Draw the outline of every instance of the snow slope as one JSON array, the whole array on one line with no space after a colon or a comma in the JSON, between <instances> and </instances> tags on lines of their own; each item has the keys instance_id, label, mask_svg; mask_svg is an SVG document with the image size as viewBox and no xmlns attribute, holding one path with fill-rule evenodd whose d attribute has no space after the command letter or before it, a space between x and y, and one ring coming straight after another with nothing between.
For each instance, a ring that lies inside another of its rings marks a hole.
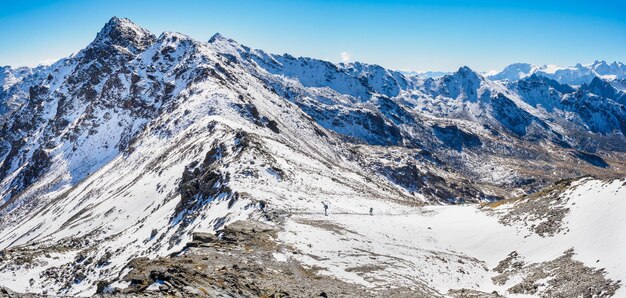
<instances>
[{"instance_id":1,"label":"snow slope","mask_svg":"<svg viewBox=\"0 0 626 298\"><path fill-rule=\"evenodd\" d=\"M569 212L563 220L565 232L549 237L543 237L518 226L503 225L493 213L507 212L516 203L504 204L494 208L480 208L476 206L443 206L415 208L378 201L366 201L356 206L334 202L330 216L325 216L319 212L315 214L293 214L280 238L284 243L296 246L302 253L284 257L294 258L312 267L321 268L323 273L371 287L405 286L410 287L428 286L443 294L453 289L470 288L489 293L495 290L502 294L517 281L513 279L502 285L495 285L491 278L499 274L492 270L512 252L516 251L528 263L538 263L550 261L560 256L570 248L574 248L574 259L582 262L589 267L606 268L607 277L615 281L626 281L626 260L621 256L626 248L626 232L621 228L626 220L622 213L626 208L626 180L604 181L583 178L559 195ZM374 209L374 216L366 214L369 207ZM615 296L626 294L622 288Z\"/></svg>"}]
</instances>

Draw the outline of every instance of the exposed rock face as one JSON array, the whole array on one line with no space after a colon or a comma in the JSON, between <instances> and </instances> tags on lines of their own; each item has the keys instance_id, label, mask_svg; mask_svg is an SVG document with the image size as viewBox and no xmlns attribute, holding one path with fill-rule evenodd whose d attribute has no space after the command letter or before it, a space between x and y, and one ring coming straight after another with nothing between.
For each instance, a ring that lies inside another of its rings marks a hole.
<instances>
[{"instance_id":1,"label":"exposed rock face","mask_svg":"<svg viewBox=\"0 0 626 298\"><path fill-rule=\"evenodd\" d=\"M448 292L448 295L455 298L498 298L505 297L496 292L492 293L487 293L479 291L466 289L462 289L458 290L452 290Z\"/></svg>"},{"instance_id":2,"label":"exposed rock face","mask_svg":"<svg viewBox=\"0 0 626 298\"><path fill-rule=\"evenodd\" d=\"M120 47L125 49L135 54L146 49L153 43L156 41L156 37L146 30L136 25L129 20L124 18L113 17L96 36L96 38L92 44L93 47L99 46L103 48L113 49Z\"/></svg>"},{"instance_id":3,"label":"exposed rock face","mask_svg":"<svg viewBox=\"0 0 626 298\"><path fill-rule=\"evenodd\" d=\"M194 232L192 236L192 240L201 243L209 243L215 241L216 239L213 234L202 232Z\"/></svg>"},{"instance_id":4,"label":"exposed rock face","mask_svg":"<svg viewBox=\"0 0 626 298\"><path fill-rule=\"evenodd\" d=\"M562 256L548 262L527 264L521 259L517 253L513 252L493 270L502 274L493 278L496 284L504 284L513 277L521 277L522 281L516 283L507 290L512 294L521 294L536 295L540 297L570 297L574 296L593 297L612 297L620 286L621 282L608 279L604 270L587 267L581 262L572 259L575 250L571 249L565 252Z\"/></svg>"},{"instance_id":5,"label":"exposed rock face","mask_svg":"<svg viewBox=\"0 0 626 298\"><path fill-rule=\"evenodd\" d=\"M566 205L567 201L562 197L564 191L571 186L572 180L563 180L552 186L528 196L507 201L492 203L490 207L496 206L508 203L513 203L512 207L504 212L498 219L502 224L509 225L521 224L526 226L528 229L541 236L552 236L562 231L563 224L562 220L569 211Z\"/></svg>"},{"instance_id":6,"label":"exposed rock face","mask_svg":"<svg viewBox=\"0 0 626 298\"><path fill-rule=\"evenodd\" d=\"M448 146L453 149L460 151L465 147L478 147L483 144L477 136L459 129L458 127L454 126L448 126L444 127L434 126L433 129L436 135L442 142L444 146Z\"/></svg>"},{"instance_id":7,"label":"exposed rock face","mask_svg":"<svg viewBox=\"0 0 626 298\"><path fill-rule=\"evenodd\" d=\"M20 85L12 87L28 89L29 98L16 113L15 117L6 122L2 129L3 142L10 144L11 149L4 158L0 171L0 180L17 173L15 178L5 181L8 185L1 194L4 200L8 200L27 188L57 166L48 161L61 152L70 164L70 183L76 183L108 161L127 145L127 140L132 138L147 119L154 116L154 109L143 104L139 114L133 112L134 105L121 96L130 89L138 82L131 78L130 66L136 55L154 43L156 37L126 19L113 18L101 31L90 45L73 57L67 58L22 79ZM25 194L23 198L15 199L1 207L11 209L11 205L36 204ZM102 140L103 135L111 135L109 139ZM66 148L60 152L54 148ZM67 173L57 173L61 176Z\"/></svg>"}]
</instances>

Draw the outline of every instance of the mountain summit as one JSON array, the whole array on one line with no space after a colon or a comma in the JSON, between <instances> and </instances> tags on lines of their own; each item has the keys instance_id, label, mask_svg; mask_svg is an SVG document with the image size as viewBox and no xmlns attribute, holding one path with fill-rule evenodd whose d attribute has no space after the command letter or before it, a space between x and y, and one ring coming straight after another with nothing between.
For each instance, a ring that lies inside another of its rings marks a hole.
<instances>
[{"instance_id":1,"label":"mountain summit","mask_svg":"<svg viewBox=\"0 0 626 298\"><path fill-rule=\"evenodd\" d=\"M121 47L135 53L139 51L144 50L155 41L156 37L148 31L137 25L127 18L112 17L105 25L97 35L91 45L98 46Z\"/></svg>"}]
</instances>

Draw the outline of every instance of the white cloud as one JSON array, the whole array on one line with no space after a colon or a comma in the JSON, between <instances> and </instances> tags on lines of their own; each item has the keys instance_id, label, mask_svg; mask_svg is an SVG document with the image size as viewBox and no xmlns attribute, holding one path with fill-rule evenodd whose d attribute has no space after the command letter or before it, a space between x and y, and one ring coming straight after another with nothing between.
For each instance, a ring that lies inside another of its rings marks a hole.
<instances>
[{"instance_id":1,"label":"white cloud","mask_svg":"<svg viewBox=\"0 0 626 298\"><path fill-rule=\"evenodd\" d=\"M490 71L486 71L484 74L487 76L495 75L496 74L500 72L501 71L495 70L488 70Z\"/></svg>"},{"instance_id":2,"label":"white cloud","mask_svg":"<svg viewBox=\"0 0 626 298\"><path fill-rule=\"evenodd\" d=\"M342 62L346 63L350 61L351 57L351 54L347 52L343 51L345 52L341 52L340 54Z\"/></svg>"},{"instance_id":3,"label":"white cloud","mask_svg":"<svg viewBox=\"0 0 626 298\"><path fill-rule=\"evenodd\" d=\"M48 58L43 60L42 60L38 62L36 66L42 65L43 66L47 66L52 64L59 60L60 59Z\"/></svg>"}]
</instances>

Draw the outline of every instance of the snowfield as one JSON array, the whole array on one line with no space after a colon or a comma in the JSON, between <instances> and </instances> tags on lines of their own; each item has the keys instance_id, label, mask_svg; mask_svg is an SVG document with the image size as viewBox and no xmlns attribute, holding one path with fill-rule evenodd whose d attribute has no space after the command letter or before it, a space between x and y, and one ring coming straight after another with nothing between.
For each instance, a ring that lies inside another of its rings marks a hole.
<instances>
[{"instance_id":1,"label":"snowfield","mask_svg":"<svg viewBox=\"0 0 626 298\"><path fill-rule=\"evenodd\" d=\"M324 216L320 208L313 214L294 214L288 221L279 239L285 243L296 246L302 253L283 257L296 259L312 267L321 268L323 273L371 287L408 286L427 285L444 294L451 289L470 288L489 293L493 291L504 293L512 284L494 285L492 279L497 273L491 271L513 251L518 252L526 262L537 263L549 261L560 256L568 249L574 248L575 258L590 267L606 268L608 277L614 280L626 281L626 259L623 254L626 249L626 229L620 228L626 226L626 179L609 182L585 179L576 183L561 196L570 211L563 221L568 232L549 237L541 237L520 226L507 226L498 222L498 216L494 216L490 207L471 206L444 206L410 207L377 201L370 201L356 208L350 204L344 204L340 201L332 202L330 216ZM513 206L504 204L492 209L497 212L504 212ZM368 215L368 207L374 208L374 215ZM622 288L615 297L626 294Z\"/></svg>"}]
</instances>

